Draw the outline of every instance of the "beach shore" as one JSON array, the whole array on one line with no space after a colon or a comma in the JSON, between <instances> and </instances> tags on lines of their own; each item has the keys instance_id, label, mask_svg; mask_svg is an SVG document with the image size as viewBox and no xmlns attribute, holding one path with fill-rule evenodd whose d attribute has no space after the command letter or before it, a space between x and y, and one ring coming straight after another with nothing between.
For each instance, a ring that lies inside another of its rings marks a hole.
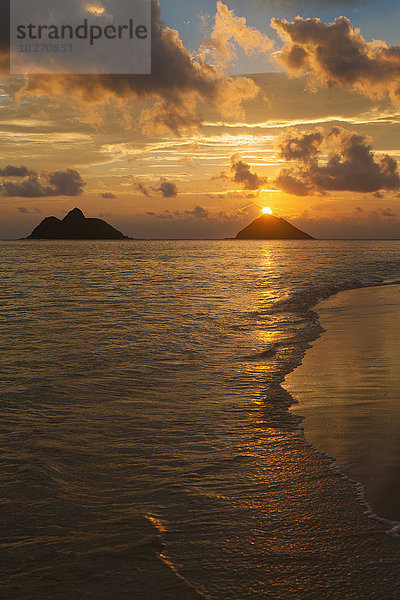
<instances>
[{"instance_id":1,"label":"beach shore","mask_svg":"<svg viewBox=\"0 0 400 600\"><path fill-rule=\"evenodd\" d=\"M305 417L302 423L306 440L312 443L315 448L332 456L345 474L366 486L366 499L376 514L389 520L400 521L400 339L399 331L400 317L400 285L386 285L342 292L320 303L316 308L325 331L307 352L300 367L286 377L284 386L299 403L292 408L293 413Z\"/></svg>"}]
</instances>

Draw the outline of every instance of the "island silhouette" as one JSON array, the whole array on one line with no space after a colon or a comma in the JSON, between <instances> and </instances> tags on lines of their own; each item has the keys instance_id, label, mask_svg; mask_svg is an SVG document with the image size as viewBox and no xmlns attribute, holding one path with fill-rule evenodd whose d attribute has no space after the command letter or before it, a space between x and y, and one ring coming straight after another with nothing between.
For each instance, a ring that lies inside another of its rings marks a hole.
<instances>
[{"instance_id":1,"label":"island silhouette","mask_svg":"<svg viewBox=\"0 0 400 600\"><path fill-rule=\"evenodd\" d=\"M47 217L38 225L26 239L65 240L120 240L129 238L114 228L105 221L97 218L86 218L83 213L79 208L74 208L61 220L53 216Z\"/></svg>"},{"instance_id":2,"label":"island silhouette","mask_svg":"<svg viewBox=\"0 0 400 600\"><path fill-rule=\"evenodd\" d=\"M279 218L269 214L265 214L255 220L237 234L236 239L240 239L247 240L252 239L257 240L292 239L316 239L292 225L282 218Z\"/></svg>"}]
</instances>

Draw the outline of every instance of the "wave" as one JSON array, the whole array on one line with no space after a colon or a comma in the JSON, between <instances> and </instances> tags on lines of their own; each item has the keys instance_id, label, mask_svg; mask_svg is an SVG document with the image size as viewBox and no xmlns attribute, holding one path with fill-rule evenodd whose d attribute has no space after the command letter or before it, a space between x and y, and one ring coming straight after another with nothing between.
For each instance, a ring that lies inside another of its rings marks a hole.
<instances>
[{"instance_id":1,"label":"wave","mask_svg":"<svg viewBox=\"0 0 400 600\"><path fill-rule=\"evenodd\" d=\"M328 461L329 468L343 479L349 482L355 488L355 496L357 500L365 509L365 516L377 522L385 528L385 533L393 538L400 539L400 521L387 519L375 513L371 505L367 499L366 487L362 482L358 481L347 475L334 457L321 450L306 439L304 429L301 424L305 420L302 415L291 415L297 419L296 430L302 443L314 450ZM334 286L327 286L316 291L298 295L308 302L304 303L310 309L316 307L317 310L310 310L311 320L314 324L319 324L320 328L318 334L312 339L308 340L307 348L303 349L302 357L307 349L311 347L311 342L315 341L325 331L319 323L318 307L318 303L332 296L347 290L367 288L368 287L379 287L396 285L400 285L400 279L384 280L380 278L376 282L355 280ZM286 405L288 408L299 402L282 386L279 386L285 395ZM289 371L285 373L285 377L291 372L295 370L301 363L301 359L292 362L292 367ZM287 304L291 308L298 304L299 296ZM281 303L281 308L285 304Z\"/></svg>"},{"instance_id":2,"label":"wave","mask_svg":"<svg viewBox=\"0 0 400 600\"><path fill-rule=\"evenodd\" d=\"M245 356L241 359L239 360L256 361L264 361L262 360L273 358L276 354L280 344L277 343L267 348L261 352Z\"/></svg>"}]
</instances>

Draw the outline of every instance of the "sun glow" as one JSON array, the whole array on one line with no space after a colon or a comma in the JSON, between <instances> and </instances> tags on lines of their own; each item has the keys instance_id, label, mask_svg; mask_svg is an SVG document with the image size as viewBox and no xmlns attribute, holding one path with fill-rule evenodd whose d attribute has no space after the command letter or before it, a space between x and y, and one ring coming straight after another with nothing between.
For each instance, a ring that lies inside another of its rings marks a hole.
<instances>
[{"instance_id":1,"label":"sun glow","mask_svg":"<svg viewBox=\"0 0 400 600\"><path fill-rule=\"evenodd\" d=\"M105 12L105 8L100 6L90 5L86 5L85 8L87 11L89 13L94 16L98 16L96 17L103 15Z\"/></svg>"},{"instance_id":2,"label":"sun glow","mask_svg":"<svg viewBox=\"0 0 400 600\"><path fill-rule=\"evenodd\" d=\"M262 212L265 216L265 214L272 215L272 211L270 207L264 207L262 208Z\"/></svg>"}]
</instances>

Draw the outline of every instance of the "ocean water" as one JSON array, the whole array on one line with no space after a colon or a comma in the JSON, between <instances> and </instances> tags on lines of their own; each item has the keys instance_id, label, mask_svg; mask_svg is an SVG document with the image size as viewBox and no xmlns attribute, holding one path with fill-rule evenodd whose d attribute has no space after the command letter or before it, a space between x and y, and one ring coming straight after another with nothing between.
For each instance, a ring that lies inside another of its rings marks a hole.
<instances>
[{"instance_id":1,"label":"ocean water","mask_svg":"<svg viewBox=\"0 0 400 600\"><path fill-rule=\"evenodd\" d=\"M338 291L400 279L400 242L214 241L34 242L0 242L1 299L0 303L1 443L0 503L1 511L0 597L5 599L56 600L157 600L207 598L215 600L279 599L400 599L400 539L385 533L395 525L368 518L358 498L359 488L336 471L329 460L300 437L298 418L287 410L293 400L281 386L285 375L298 365L308 346L321 332L314 303Z\"/></svg>"}]
</instances>

